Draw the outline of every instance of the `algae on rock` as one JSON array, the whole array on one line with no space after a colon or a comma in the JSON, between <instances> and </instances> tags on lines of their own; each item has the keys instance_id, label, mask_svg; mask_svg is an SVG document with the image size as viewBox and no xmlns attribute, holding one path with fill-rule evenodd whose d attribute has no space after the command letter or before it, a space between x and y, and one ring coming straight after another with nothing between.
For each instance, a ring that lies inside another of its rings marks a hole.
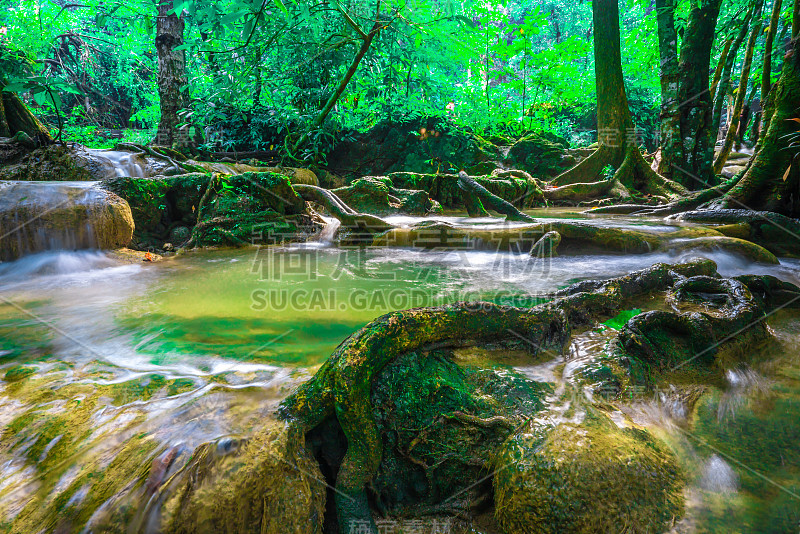
<instances>
[{"instance_id":1,"label":"algae on rock","mask_svg":"<svg viewBox=\"0 0 800 534\"><path fill-rule=\"evenodd\" d=\"M670 450L646 431L632 425L621 429L600 411L589 408L582 423L565 422L545 433L533 424L513 436L504 444L495 462L495 516L507 534L521 534L579 532L616 533L621 531L635 533L664 532L683 511L683 477L676 458Z\"/></svg>"},{"instance_id":2,"label":"algae on rock","mask_svg":"<svg viewBox=\"0 0 800 534\"><path fill-rule=\"evenodd\" d=\"M303 439L289 426L268 420L265 426L250 438L238 440L226 438L200 446L193 454L190 462L179 476L165 484L163 505L162 530L165 534L215 534L219 533L242 534L321 534L325 507L325 488L324 479L315 460L303 445Z\"/></svg>"}]
</instances>

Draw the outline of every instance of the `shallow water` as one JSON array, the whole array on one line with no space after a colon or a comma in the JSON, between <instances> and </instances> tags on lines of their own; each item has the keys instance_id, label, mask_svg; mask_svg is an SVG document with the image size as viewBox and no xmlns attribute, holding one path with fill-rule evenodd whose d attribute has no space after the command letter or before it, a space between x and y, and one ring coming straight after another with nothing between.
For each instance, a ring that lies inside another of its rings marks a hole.
<instances>
[{"instance_id":1,"label":"shallow water","mask_svg":"<svg viewBox=\"0 0 800 534\"><path fill-rule=\"evenodd\" d=\"M70 435L36 423L54 417L64 424L88 425L92 434L68 445L90 460L135 433L147 432L166 445L190 446L223 436L249 433L297 383L310 375L345 338L381 314L409 307L439 305L462 300L482 300L523 306L538 302L548 293L579 280L613 277L660 262L676 262L700 255L716 261L722 274L767 273L800 284L800 261L784 259L779 266L754 266L742 259L724 252L630 255L587 255L534 260L527 255L484 251L417 251L405 249L342 249L316 245L192 253L156 263L125 263L99 251L45 252L0 265L0 425L14 425L28 417L34 420L0 445L0 516L14 517L42 485L31 465L50 466L48 458L62 456ZM691 511L695 529L721 521L706 492L745 515L754 504L746 492L754 490L742 468L720 452L695 443L689 449L697 460L698 479L692 482L701 503ZM784 352L794 351L791 359L752 371L761 377L778 372L782 395L799 396L800 328L790 313L774 327ZM731 383L714 410L734 416L752 409L751 399L769 396L774 383L742 372L729 374ZM71 401L77 397L91 400L91 419L75 421ZM718 428L710 422L698 431L703 440L713 439L717 450L736 440L712 435ZM553 362L521 369L533 379L551 380ZM37 380L18 380L20 363L35 370ZM60 463L51 469L68 484L69 469ZM491 224L491 220L466 222L453 217L441 219L457 224ZM759 408L755 416L771 421L770 408ZM586 342L575 350L593 351L599 343ZM562 212L553 217L582 217L574 213ZM615 217L610 224L635 224ZM82 461L74 456L66 464Z\"/></svg>"}]
</instances>

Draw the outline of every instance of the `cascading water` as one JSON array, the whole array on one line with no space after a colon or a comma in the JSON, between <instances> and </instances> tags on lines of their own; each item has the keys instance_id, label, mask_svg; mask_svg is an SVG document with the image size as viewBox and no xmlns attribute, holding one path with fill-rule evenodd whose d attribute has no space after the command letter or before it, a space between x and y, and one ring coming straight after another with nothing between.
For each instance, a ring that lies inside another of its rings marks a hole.
<instances>
[{"instance_id":1,"label":"cascading water","mask_svg":"<svg viewBox=\"0 0 800 534\"><path fill-rule=\"evenodd\" d=\"M138 154L132 152L111 150L87 149L88 154L92 155L92 161L101 167L105 178L122 177L148 177L148 161L144 159Z\"/></svg>"},{"instance_id":2,"label":"cascading water","mask_svg":"<svg viewBox=\"0 0 800 534\"><path fill-rule=\"evenodd\" d=\"M0 182L0 261L12 260L28 254L49 250L71 250L127 246L131 239L134 226L130 208L126 202L117 196L100 188L96 182L8 182Z\"/></svg>"}]
</instances>

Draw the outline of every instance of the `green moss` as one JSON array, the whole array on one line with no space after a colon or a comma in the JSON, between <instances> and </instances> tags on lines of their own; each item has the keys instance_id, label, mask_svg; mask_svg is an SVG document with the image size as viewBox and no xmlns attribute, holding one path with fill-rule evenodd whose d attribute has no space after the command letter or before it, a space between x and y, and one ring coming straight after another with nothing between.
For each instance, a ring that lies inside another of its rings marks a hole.
<instances>
[{"instance_id":1,"label":"green moss","mask_svg":"<svg viewBox=\"0 0 800 534\"><path fill-rule=\"evenodd\" d=\"M7 382L16 382L27 378L35 373L35 369L27 366L15 365L6 371L4 378Z\"/></svg>"},{"instance_id":2,"label":"green moss","mask_svg":"<svg viewBox=\"0 0 800 534\"><path fill-rule=\"evenodd\" d=\"M93 517L92 531L124 534L135 522L135 515L138 510L138 489L147 476L153 455L158 446L157 442L145 434L136 434L127 439L113 454L113 459L106 465L101 466L96 458L83 462L77 474L65 489L58 493L51 493L53 486L49 484L42 486L33 499L14 520L11 532L22 534L33 531L42 524L51 525L57 530L79 530Z\"/></svg>"},{"instance_id":3,"label":"green moss","mask_svg":"<svg viewBox=\"0 0 800 534\"><path fill-rule=\"evenodd\" d=\"M272 172L248 172L240 175L226 176L198 173L166 177L144 178L116 178L104 181L104 187L127 200L131 207L136 227L136 240L149 246L159 247L176 234L170 231L175 228L197 226L193 239L197 246L235 246L256 242L273 242L300 237L311 222L305 215L305 204L292 188L288 176ZM177 246L183 243L172 243Z\"/></svg>"},{"instance_id":4,"label":"green moss","mask_svg":"<svg viewBox=\"0 0 800 534\"><path fill-rule=\"evenodd\" d=\"M495 516L506 533L591 532L661 532L667 528L671 520L682 515L683 503L683 478L673 453L647 432L635 427L620 429L602 413L587 407L586 418L581 424L564 423L551 430L529 426L508 440L497 458L495 482Z\"/></svg>"},{"instance_id":5,"label":"green moss","mask_svg":"<svg viewBox=\"0 0 800 534\"><path fill-rule=\"evenodd\" d=\"M166 396L170 396L196 389L196 385L194 381L190 379L168 379L162 375L156 374L150 374L139 378L118 383L114 383L107 387L104 393L112 398L115 405L121 405L136 401L146 401L152 398L155 394L161 393Z\"/></svg>"},{"instance_id":6,"label":"green moss","mask_svg":"<svg viewBox=\"0 0 800 534\"><path fill-rule=\"evenodd\" d=\"M217 533L256 534L318 534L322 532L325 498L324 480L317 464L303 445L302 436L282 424L266 421L263 429L251 438L244 440L233 440L228 438L201 446L193 453L191 461L182 475L172 484L173 490L168 494L163 506L162 532L177 534Z\"/></svg>"},{"instance_id":7,"label":"green moss","mask_svg":"<svg viewBox=\"0 0 800 534\"><path fill-rule=\"evenodd\" d=\"M556 174L561 170L560 165L564 151L568 148L568 144L562 140L557 140L538 133L533 133L522 138L513 144L509 150L506 165L524 170L537 177L548 177Z\"/></svg>"},{"instance_id":8,"label":"green moss","mask_svg":"<svg viewBox=\"0 0 800 534\"><path fill-rule=\"evenodd\" d=\"M632 318L643 311L640 309L635 309L631 310L625 310L621 312L614 317L602 323L606 326L615 330L619 330Z\"/></svg>"},{"instance_id":9,"label":"green moss","mask_svg":"<svg viewBox=\"0 0 800 534\"><path fill-rule=\"evenodd\" d=\"M377 473L370 485L381 508L397 514L420 505L434 507L449 496L459 494L460 498L451 507L465 506L465 502L485 496L487 488L474 483L490 473L490 463L495 451L514 428L543 408L542 398L552 390L546 385L529 381L511 369L462 367L454 363L449 352L435 351L429 354L409 353L395 360L378 375L372 388L371 399L384 451Z\"/></svg>"}]
</instances>

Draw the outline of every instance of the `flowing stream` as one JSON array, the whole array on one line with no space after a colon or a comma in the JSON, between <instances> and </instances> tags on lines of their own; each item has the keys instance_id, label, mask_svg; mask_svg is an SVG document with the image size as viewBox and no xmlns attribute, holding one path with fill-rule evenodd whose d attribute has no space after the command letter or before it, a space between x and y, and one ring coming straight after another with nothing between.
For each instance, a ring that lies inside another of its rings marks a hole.
<instances>
[{"instance_id":1,"label":"flowing stream","mask_svg":"<svg viewBox=\"0 0 800 534\"><path fill-rule=\"evenodd\" d=\"M156 263L129 263L97 250L46 251L0 265L0 424L7 429L0 445L0 525L22 513L37 491L79 500L85 497L75 482L83 464L103 462L132 435L148 434L165 447L192 448L206 441L250 433L299 382L308 378L341 341L374 318L394 310L466 300L482 300L523 306L537 303L547 293L579 280L615 277L660 262L674 262L701 255L716 261L722 274L767 273L800 284L800 261L785 259L777 266L756 266L727 252L668 254L563 256L538 261L523 253L466 250L428 251L395 248L347 249L330 246L332 234L321 238L315 246L272 247L191 253ZM691 471L688 514L679 531L698 531L776 516L792 522L793 492L800 493L796 439L800 437L800 318L780 312L771 326L780 342L765 348L758 367L730 373L711 403L698 413L697 440L679 431L680 410L669 410L656 399L634 404L629 415L652 427L672 443ZM675 229L661 221L644 221L612 217L588 219L591 224L642 228L657 232ZM556 361L537 366L514 364L533 380L557 381ZM575 342L566 360L600 348L602 341L583 337ZM770 456L766 459L758 455L760 435L748 436L748 426L755 432L769 432ZM440 217L454 224L498 225L497 219L468 220L458 217ZM535 216L554 219L576 216L563 210L537 211ZM419 219L392 217L393 224L411 224ZM777 484L767 483L753 471Z\"/></svg>"}]
</instances>

